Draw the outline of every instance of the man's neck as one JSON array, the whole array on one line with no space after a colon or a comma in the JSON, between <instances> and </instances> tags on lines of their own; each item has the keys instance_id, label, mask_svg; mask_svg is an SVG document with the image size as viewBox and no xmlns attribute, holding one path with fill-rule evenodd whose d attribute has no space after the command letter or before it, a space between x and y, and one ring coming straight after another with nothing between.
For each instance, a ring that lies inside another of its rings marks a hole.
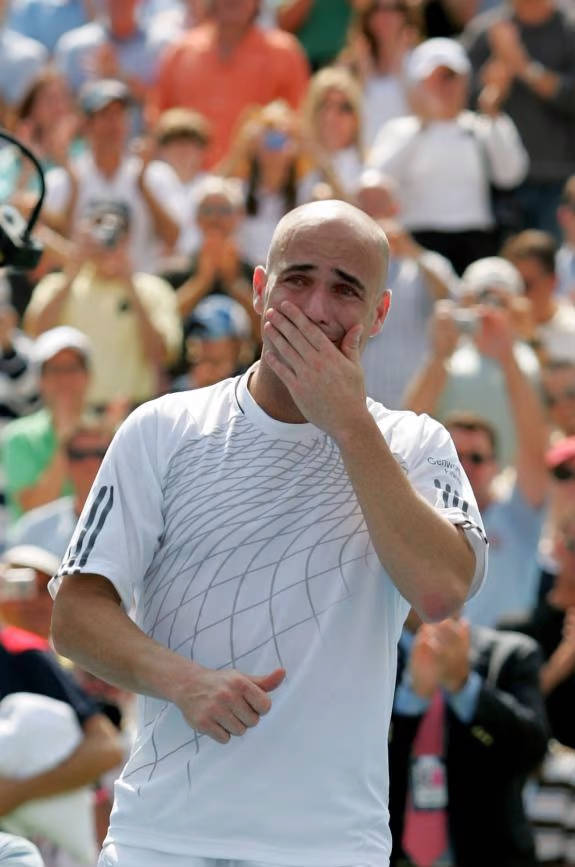
<instances>
[{"instance_id":1,"label":"man's neck","mask_svg":"<svg viewBox=\"0 0 575 867\"><path fill-rule=\"evenodd\" d=\"M293 424L308 422L294 402L290 392L266 363L262 359L248 381L248 390L255 401L265 413L272 418L281 422Z\"/></svg>"},{"instance_id":2,"label":"man's neck","mask_svg":"<svg viewBox=\"0 0 575 867\"><path fill-rule=\"evenodd\" d=\"M101 174L107 177L113 177L119 169L123 159L123 155L113 150L98 146L92 148L92 155L95 166Z\"/></svg>"},{"instance_id":3,"label":"man's neck","mask_svg":"<svg viewBox=\"0 0 575 867\"><path fill-rule=\"evenodd\" d=\"M226 58L232 55L253 25L249 23L245 28L241 29L234 27L216 26L216 39L220 56Z\"/></svg>"}]
</instances>

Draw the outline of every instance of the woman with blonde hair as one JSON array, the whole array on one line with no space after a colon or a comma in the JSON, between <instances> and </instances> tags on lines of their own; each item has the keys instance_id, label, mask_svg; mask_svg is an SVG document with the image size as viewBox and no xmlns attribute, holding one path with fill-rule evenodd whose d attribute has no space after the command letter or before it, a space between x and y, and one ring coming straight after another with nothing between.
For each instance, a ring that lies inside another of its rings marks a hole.
<instances>
[{"instance_id":1,"label":"woman with blonde hair","mask_svg":"<svg viewBox=\"0 0 575 867\"><path fill-rule=\"evenodd\" d=\"M335 182L334 196L342 198L353 195L364 167L362 128L362 95L360 86L352 74L344 67L326 67L312 76L302 110L304 133L311 151L321 163L322 167L329 166L331 179L321 175L321 168L316 180L322 180L331 185Z\"/></svg>"}]
</instances>

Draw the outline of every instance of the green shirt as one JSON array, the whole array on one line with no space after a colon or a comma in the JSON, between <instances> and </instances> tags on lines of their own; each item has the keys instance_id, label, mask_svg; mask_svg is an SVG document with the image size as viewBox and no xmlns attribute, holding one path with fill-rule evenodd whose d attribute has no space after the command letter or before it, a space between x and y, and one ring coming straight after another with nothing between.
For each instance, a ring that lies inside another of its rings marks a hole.
<instances>
[{"instance_id":1,"label":"green shirt","mask_svg":"<svg viewBox=\"0 0 575 867\"><path fill-rule=\"evenodd\" d=\"M39 411L9 423L2 432L0 453L5 482L7 502L12 520L20 516L23 511L14 496L22 490L35 484L52 461L57 447L56 438L50 414L45 408ZM65 482L59 496L71 494L73 490L70 482Z\"/></svg>"},{"instance_id":2,"label":"green shirt","mask_svg":"<svg viewBox=\"0 0 575 867\"><path fill-rule=\"evenodd\" d=\"M350 0L314 0L311 10L306 20L295 34L304 49L311 65L316 69L331 62L337 56L344 46L352 12Z\"/></svg>"}]
</instances>

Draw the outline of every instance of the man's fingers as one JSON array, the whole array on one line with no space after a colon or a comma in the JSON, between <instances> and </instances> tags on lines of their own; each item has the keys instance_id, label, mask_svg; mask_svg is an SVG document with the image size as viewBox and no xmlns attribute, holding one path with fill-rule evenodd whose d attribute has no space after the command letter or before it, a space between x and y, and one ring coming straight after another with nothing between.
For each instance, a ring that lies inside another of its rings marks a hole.
<instances>
[{"instance_id":1,"label":"man's fingers","mask_svg":"<svg viewBox=\"0 0 575 867\"><path fill-rule=\"evenodd\" d=\"M299 352L273 323L266 321L264 328L265 334L272 343L276 351L289 366L293 371L303 361L303 357Z\"/></svg>"},{"instance_id":2,"label":"man's fingers","mask_svg":"<svg viewBox=\"0 0 575 867\"><path fill-rule=\"evenodd\" d=\"M302 325L309 323L311 327L310 332L315 328L321 334L317 335L310 334L310 337L304 333L303 329L284 313L274 309L268 311L268 320L285 338L297 351L302 357L306 357L310 350L318 350L320 347L316 344L320 343L319 338L323 332L298 310L302 317ZM314 335L317 340L313 340Z\"/></svg>"},{"instance_id":3,"label":"man's fingers","mask_svg":"<svg viewBox=\"0 0 575 867\"><path fill-rule=\"evenodd\" d=\"M243 735L246 731L246 727L236 715L234 710L230 709L228 711L224 711L216 718L216 722L227 732L232 735L239 736Z\"/></svg>"},{"instance_id":4,"label":"man's fingers","mask_svg":"<svg viewBox=\"0 0 575 867\"><path fill-rule=\"evenodd\" d=\"M290 321L295 327L315 349L319 351L327 345L331 345L331 341L317 325L308 318L305 313L292 303L288 301L283 301L280 306L280 313Z\"/></svg>"},{"instance_id":5,"label":"man's fingers","mask_svg":"<svg viewBox=\"0 0 575 867\"><path fill-rule=\"evenodd\" d=\"M210 726L205 728L202 732L218 742L223 744L228 743L231 738L230 733L223 728L219 723L213 722Z\"/></svg>"},{"instance_id":6,"label":"man's fingers","mask_svg":"<svg viewBox=\"0 0 575 867\"><path fill-rule=\"evenodd\" d=\"M246 700L242 697L235 702L233 710L235 715L245 727L251 727L256 726L260 719L260 714L256 712Z\"/></svg>"}]
</instances>

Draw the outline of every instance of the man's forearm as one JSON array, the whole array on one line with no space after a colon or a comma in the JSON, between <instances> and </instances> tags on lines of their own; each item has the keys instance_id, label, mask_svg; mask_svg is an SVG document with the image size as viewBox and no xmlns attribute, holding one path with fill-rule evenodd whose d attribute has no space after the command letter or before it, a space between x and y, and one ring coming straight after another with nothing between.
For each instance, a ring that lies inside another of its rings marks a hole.
<instances>
[{"instance_id":1,"label":"man's forearm","mask_svg":"<svg viewBox=\"0 0 575 867\"><path fill-rule=\"evenodd\" d=\"M443 359L432 357L427 362L415 375L408 385L402 401L403 408L418 413L426 413L433 415L447 381L447 370Z\"/></svg>"},{"instance_id":2,"label":"man's forearm","mask_svg":"<svg viewBox=\"0 0 575 867\"><path fill-rule=\"evenodd\" d=\"M172 688L180 683L182 673L189 674L190 668L197 667L194 663L174 653L145 634L122 610L117 594L110 582L102 576L83 575L75 578L64 578L54 604L52 623L52 635L56 652L73 660L82 668L121 689L169 701L173 700ZM67 594L67 582L73 582L73 592Z\"/></svg>"},{"instance_id":3,"label":"man's forearm","mask_svg":"<svg viewBox=\"0 0 575 867\"><path fill-rule=\"evenodd\" d=\"M55 796L91 784L102 775L120 764L123 758L123 751L120 738L110 721L100 714L85 722L85 737L74 751L58 765L36 776L10 781L10 785L14 788L14 801L20 804L33 800Z\"/></svg>"},{"instance_id":4,"label":"man's forearm","mask_svg":"<svg viewBox=\"0 0 575 867\"><path fill-rule=\"evenodd\" d=\"M60 324L61 317L63 308L69 296L72 280L66 280L66 282L42 309L37 311L29 307L25 312L24 317L24 326L26 331L30 336L35 337L52 328Z\"/></svg>"},{"instance_id":5,"label":"man's forearm","mask_svg":"<svg viewBox=\"0 0 575 867\"><path fill-rule=\"evenodd\" d=\"M348 434L338 440L341 455L364 515L372 543L382 564L401 593L425 620L442 620L459 609L467 596L475 569L475 555L459 530L438 514L435 509L416 493L389 449L373 418L367 413Z\"/></svg>"}]
</instances>

